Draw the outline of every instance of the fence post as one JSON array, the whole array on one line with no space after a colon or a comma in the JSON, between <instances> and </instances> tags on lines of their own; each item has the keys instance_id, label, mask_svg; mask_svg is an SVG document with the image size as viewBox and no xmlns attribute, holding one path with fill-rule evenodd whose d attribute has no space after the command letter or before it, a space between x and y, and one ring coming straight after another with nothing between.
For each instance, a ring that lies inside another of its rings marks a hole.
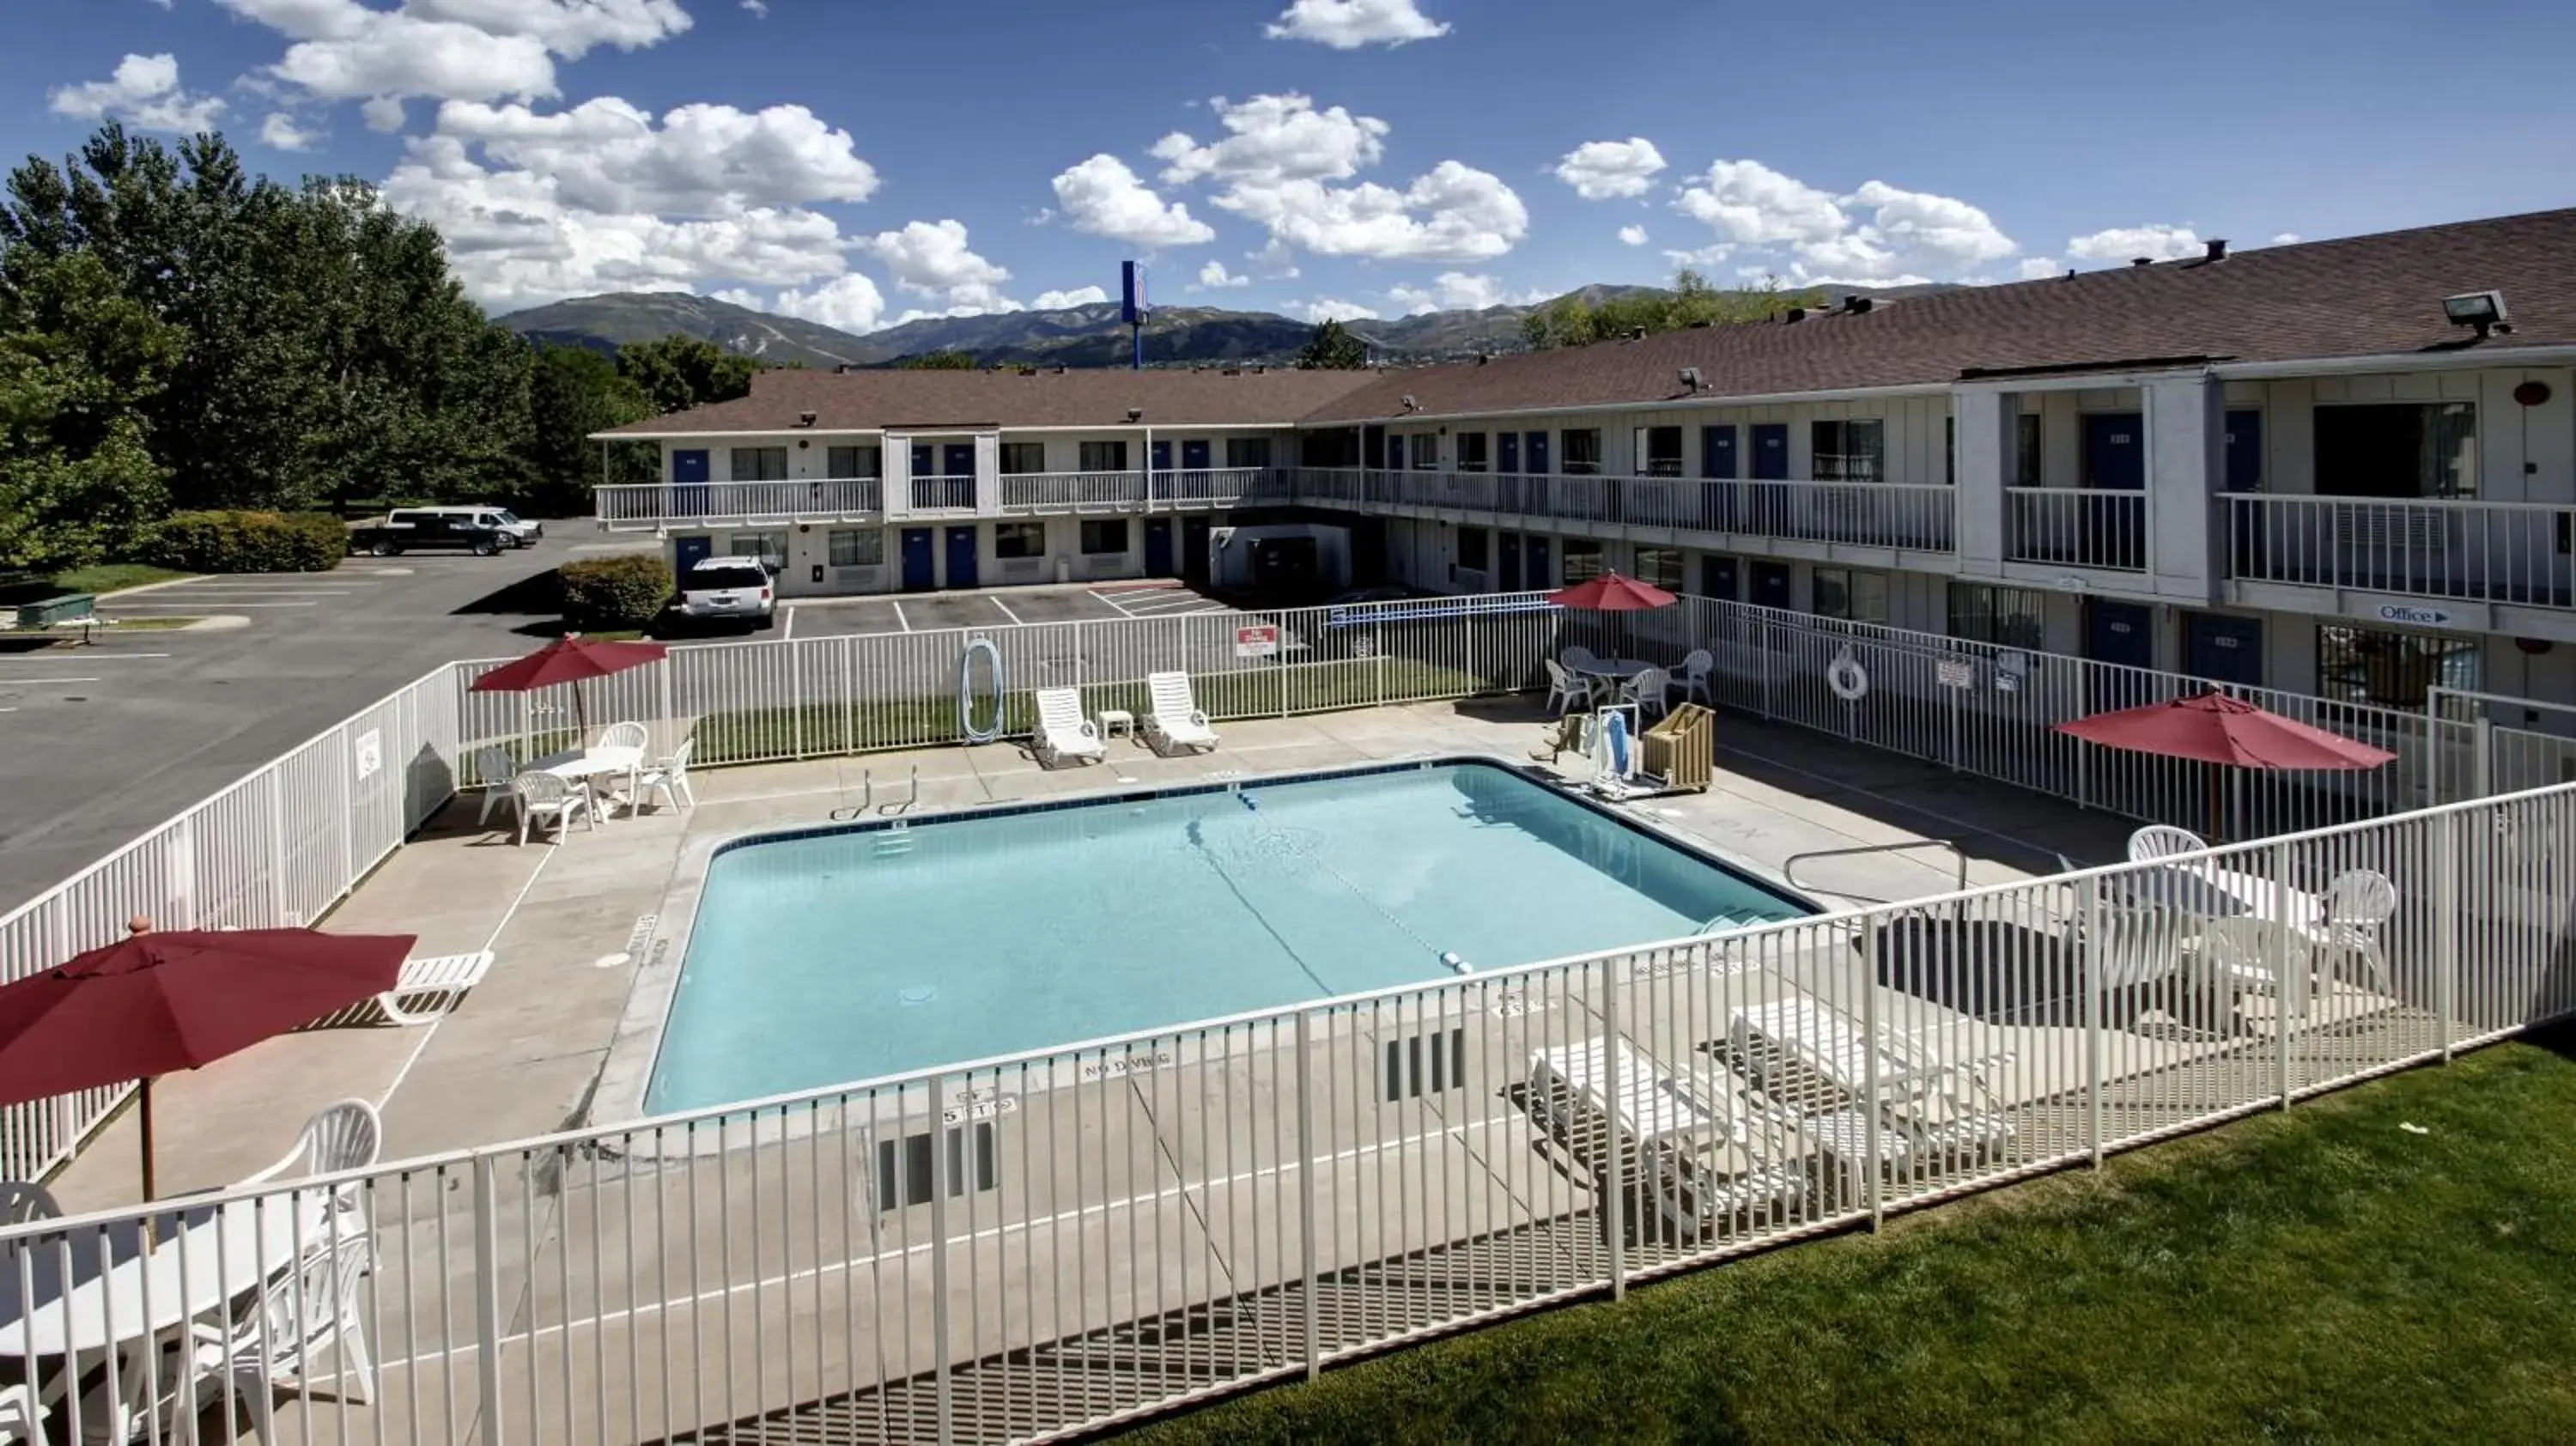
<instances>
[{"instance_id":1,"label":"fence post","mask_svg":"<svg viewBox=\"0 0 2576 1446\"><path fill-rule=\"evenodd\" d=\"M2080 887L2084 947L2080 966L2084 970L2087 1052L2088 1132L2092 1167L2098 1170L2103 1162L2103 1070L2102 1047L2103 1000L2101 962L2109 944L2100 907L2100 879L2089 876Z\"/></svg>"},{"instance_id":2,"label":"fence post","mask_svg":"<svg viewBox=\"0 0 2576 1446\"><path fill-rule=\"evenodd\" d=\"M656 666L659 712L667 739L677 733L674 690L672 678L673 662L667 653ZM670 746L674 751L678 745L675 737Z\"/></svg>"},{"instance_id":3,"label":"fence post","mask_svg":"<svg viewBox=\"0 0 2576 1446\"><path fill-rule=\"evenodd\" d=\"M1861 976L1862 1040L1864 1063L1864 1155L1871 1228L1874 1233L1882 1227L1884 1216L1884 1171L1882 1161L1882 1139L1877 977L1881 950L1884 946L1882 915L1874 911L1865 916L1862 926Z\"/></svg>"},{"instance_id":4,"label":"fence post","mask_svg":"<svg viewBox=\"0 0 2576 1446\"><path fill-rule=\"evenodd\" d=\"M2473 797L2484 799L2494 795L2493 749L2494 745L2494 721L2491 715L2482 708L2474 724L2473 777L2475 790Z\"/></svg>"},{"instance_id":5,"label":"fence post","mask_svg":"<svg viewBox=\"0 0 2576 1446\"><path fill-rule=\"evenodd\" d=\"M1269 621L1276 630L1280 649L1270 655L1279 677L1279 716L1284 719L1290 714L1291 666L1284 648L1287 626L1285 612L1271 614Z\"/></svg>"},{"instance_id":6,"label":"fence post","mask_svg":"<svg viewBox=\"0 0 2576 1446\"><path fill-rule=\"evenodd\" d=\"M944 1120L941 1076L933 1075L927 1080L928 1126L931 1142L931 1161L932 1309L937 1441L944 1446L953 1441L953 1400L949 1247L946 1206L948 1173L954 1162Z\"/></svg>"},{"instance_id":7,"label":"fence post","mask_svg":"<svg viewBox=\"0 0 2576 1446\"><path fill-rule=\"evenodd\" d=\"M2291 1105L2292 1073L2292 940L2286 907L2276 907L2271 918L2270 947L2276 1015L2277 1079L2281 1108L2286 1111ZM2276 897L2285 902L2290 883L2291 847L2285 843L2272 847L2272 873ZM2305 974L2307 961L2300 958L2297 988L2304 994L2308 984Z\"/></svg>"},{"instance_id":8,"label":"fence post","mask_svg":"<svg viewBox=\"0 0 2576 1446\"><path fill-rule=\"evenodd\" d=\"M2456 831L2459 815L2438 816L2434 835L2435 1009L2442 1061L2449 1063L2454 1055L2456 992L2455 976L2460 956L2457 922L2459 853Z\"/></svg>"},{"instance_id":9,"label":"fence post","mask_svg":"<svg viewBox=\"0 0 2576 1446\"><path fill-rule=\"evenodd\" d=\"M1300 1217L1300 1268L1306 1379L1312 1381L1320 1375L1320 1347L1316 1282L1316 1175L1320 1152L1314 1135L1310 1067L1310 1014L1302 1009L1295 1016L1294 1075L1299 1146L1301 1158L1299 1203Z\"/></svg>"},{"instance_id":10,"label":"fence post","mask_svg":"<svg viewBox=\"0 0 2576 1446\"><path fill-rule=\"evenodd\" d=\"M1615 1103L1611 1111L1612 1127L1608 1129L1608 1170L1604 1188L1604 1221L1608 1252L1612 1300L1623 1300L1627 1291L1624 1249L1628 1162L1624 1130L1615 1126L1619 1110ZM1604 1086L1609 1101L1623 1101L1620 1063L1620 1031L1617 982L1612 975L1612 964L1602 963L1604 1006L1602 1010L1605 1047L1603 1054Z\"/></svg>"},{"instance_id":11,"label":"fence post","mask_svg":"<svg viewBox=\"0 0 2576 1446\"><path fill-rule=\"evenodd\" d=\"M272 900L272 921L274 926L286 927L289 920L285 852L286 836L283 803L283 780L278 764L272 763L267 768L269 808L269 851Z\"/></svg>"},{"instance_id":12,"label":"fence post","mask_svg":"<svg viewBox=\"0 0 2576 1446\"><path fill-rule=\"evenodd\" d=\"M478 1395L481 1430L478 1436L485 1446L503 1446L500 1349L502 1334L499 1271L498 1217L499 1205L497 1176L492 1155L478 1154L472 1158L472 1183Z\"/></svg>"},{"instance_id":13,"label":"fence post","mask_svg":"<svg viewBox=\"0 0 2576 1446\"><path fill-rule=\"evenodd\" d=\"M1463 620L1463 650L1464 670L1467 676L1466 695L1473 696L1482 691L1479 682L1480 677L1476 664L1476 638L1475 615L1471 610Z\"/></svg>"},{"instance_id":14,"label":"fence post","mask_svg":"<svg viewBox=\"0 0 2576 1446\"><path fill-rule=\"evenodd\" d=\"M805 738L805 697L803 689L802 646L791 640L785 644L790 676L791 718L791 754L800 761L806 757Z\"/></svg>"}]
</instances>

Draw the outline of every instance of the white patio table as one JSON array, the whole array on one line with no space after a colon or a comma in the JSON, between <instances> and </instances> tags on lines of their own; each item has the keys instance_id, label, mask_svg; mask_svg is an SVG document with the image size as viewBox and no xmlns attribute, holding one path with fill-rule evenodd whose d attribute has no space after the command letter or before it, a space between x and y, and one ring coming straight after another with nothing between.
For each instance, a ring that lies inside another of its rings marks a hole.
<instances>
[{"instance_id":1,"label":"white patio table","mask_svg":"<svg viewBox=\"0 0 2576 1446\"><path fill-rule=\"evenodd\" d=\"M594 813L604 819L607 815L606 803L599 793L596 780L614 775L625 775L631 812L635 781L645 762L645 750L639 747L615 746L566 751L537 759L526 765L523 771L548 773L581 785L589 792Z\"/></svg>"}]
</instances>

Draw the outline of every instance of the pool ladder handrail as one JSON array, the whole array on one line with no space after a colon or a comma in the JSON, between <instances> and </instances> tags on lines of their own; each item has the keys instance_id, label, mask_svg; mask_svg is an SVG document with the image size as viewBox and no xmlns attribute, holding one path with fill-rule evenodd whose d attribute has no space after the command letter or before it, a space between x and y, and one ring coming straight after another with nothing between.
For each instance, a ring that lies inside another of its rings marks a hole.
<instances>
[{"instance_id":1,"label":"pool ladder handrail","mask_svg":"<svg viewBox=\"0 0 2576 1446\"><path fill-rule=\"evenodd\" d=\"M862 777L863 790L861 802L857 806L831 809L828 817L835 822L852 821L866 816L873 806L873 770L863 770ZM883 812L887 815L900 815L908 812L919 803L919 765L911 765L909 772L909 793L901 804L889 804Z\"/></svg>"},{"instance_id":2,"label":"pool ladder handrail","mask_svg":"<svg viewBox=\"0 0 2576 1446\"><path fill-rule=\"evenodd\" d=\"M1794 888L1833 894L1867 904L1882 904L1890 901L1802 883L1796 877L1797 865L1811 860L1927 849L1945 849L1956 857L1956 893L1965 893L1968 887L1968 855L1956 840L1927 838L1888 844L1806 852L1790 856L1782 865L1782 878Z\"/></svg>"}]
</instances>

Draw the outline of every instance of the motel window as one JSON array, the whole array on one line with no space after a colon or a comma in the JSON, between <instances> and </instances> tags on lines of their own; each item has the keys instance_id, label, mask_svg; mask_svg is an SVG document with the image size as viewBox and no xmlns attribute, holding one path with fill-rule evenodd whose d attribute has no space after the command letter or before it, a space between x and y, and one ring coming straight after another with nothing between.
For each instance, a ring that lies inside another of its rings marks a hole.
<instances>
[{"instance_id":1,"label":"motel window","mask_svg":"<svg viewBox=\"0 0 2576 1446\"><path fill-rule=\"evenodd\" d=\"M1410 450L1412 467L1417 470L1434 470L1438 465L1439 441L1433 434L1416 434L1412 439Z\"/></svg>"},{"instance_id":2,"label":"motel window","mask_svg":"<svg viewBox=\"0 0 2576 1446\"><path fill-rule=\"evenodd\" d=\"M2015 416L2015 457L2014 486L2037 487L2042 485L2042 416L2034 412L2022 412Z\"/></svg>"},{"instance_id":3,"label":"motel window","mask_svg":"<svg viewBox=\"0 0 2576 1446\"><path fill-rule=\"evenodd\" d=\"M2044 650L2044 595L2038 590L1953 581L1948 586L1948 635L1956 639L1992 644L2033 653Z\"/></svg>"},{"instance_id":4,"label":"motel window","mask_svg":"<svg viewBox=\"0 0 2576 1446\"><path fill-rule=\"evenodd\" d=\"M1885 625L1888 620L1887 578L1884 574L1837 568L1816 568L1813 575L1811 610L1815 616L1843 621Z\"/></svg>"},{"instance_id":5,"label":"motel window","mask_svg":"<svg viewBox=\"0 0 2576 1446\"><path fill-rule=\"evenodd\" d=\"M2473 690L2481 688L2481 652L2476 639L2326 624L2317 628L2318 695L2329 700L2412 710L2424 708L2429 688Z\"/></svg>"},{"instance_id":6,"label":"motel window","mask_svg":"<svg viewBox=\"0 0 2576 1446\"><path fill-rule=\"evenodd\" d=\"M788 448L782 447L737 447L730 449L730 480L738 482L787 480L788 474Z\"/></svg>"},{"instance_id":7,"label":"motel window","mask_svg":"<svg viewBox=\"0 0 2576 1446\"><path fill-rule=\"evenodd\" d=\"M1020 475L1039 474L1046 472L1046 458L1045 445L1041 442L1006 442L999 445L999 473L1006 475Z\"/></svg>"},{"instance_id":8,"label":"motel window","mask_svg":"<svg viewBox=\"0 0 2576 1446\"><path fill-rule=\"evenodd\" d=\"M1599 429L1569 429L1560 433L1560 470L1567 475L1593 475L1600 473L1602 460L1602 439Z\"/></svg>"},{"instance_id":9,"label":"motel window","mask_svg":"<svg viewBox=\"0 0 2576 1446\"><path fill-rule=\"evenodd\" d=\"M1678 548L1640 546L1635 551L1635 576L1639 580L1676 593L1682 588L1684 575L1683 554Z\"/></svg>"},{"instance_id":10,"label":"motel window","mask_svg":"<svg viewBox=\"0 0 2576 1446\"><path fill-rule=\"evenodd\" d=\"M1457 533L1457 566L1463 569L1483 571L1490 565L1490 534L1487 529L1476 527L1461 527Z\"/></svg>"},{"instance_id":11,"label":"motel window","mask_svg":"<svg viewBox=\"0 0 2576 1446\"><path fill-rule=\"evenodd\" d=\"M727 554L734 556L759 558L774 573L783 568L785 562L787 539L784 533L738 532L729 535L727 541Z\"/></svg>"},{"instance_id":12,"label":"motel window","mask_svg":"<svg viewBox=\"0 0 2576 1446\"><path fill-rule=\"evenodd\" d=\"M1226 440L1226 466L1230 469L1263 469L1271 466L1271 438L1257 437L1231 437Z\"/></svg>"},{"instance_id":13,"label":"motel window","mask_svg":"<svg viewBox=\"0 0 2576 1446\"><path fill-rule=\"evenodd\" d=\"M2477 496L2476 421L2474 406L2464 403L2323 405L2313 410L2315 491L2320 495L2381 498L2469 498Z\"/></svg>"},{"instance_id":14,"label":"motel window","mask_svg":"<svg viewBox=\"0 0 2576 1446\"><path fill-rule=\"evenodd\" d=\"M1820 420L1811 424L1811 476L1818 481L1876 482L1885 479L1885 427L1883 421L1872 419L1856 420Z\"/></svg>"},{"instance_id":15,"label":"motel window","mask_svg":"<svg viewBox=\"0 0 2576 1446\"><path fill-rule=\"evenodd\" d=\"M995 532L995 555L997 559L1020 559L1040 557L1046 552L1045 527L1043 523L996 523Z\"/></svg>"},{"instance_id":16,"label":"motel window","mask_svg":"<svg viewBox=\"0 0 2576 1446\"><path fill-rule=\"evenodd\" d=\"M827 470L830 478L838 480L878 478L882 476L882 449L874 445L831 446L827 451Z\"/></svg>"},{"instance_id":17,"label":"motel window","mask_svg":"<svg viewBox=\"0 0 2576 1446\"><path fill-rule=\"evenodd\" d=\"M835 568L875 567L883 564L883 533L875 530L835 530L828 535L829 565Z\"/></svg>"},{"instance_id":18,"label":"motel window","mask_svg":"<svg viewBox=\"0 0 2576 1446\"><path fill-rule=\"evenodd\" d=\"M1657 426L1636 429L1634 438L1636 462L1641 475L1657 477L1679 477L1682 473L1682 428L1678 426Z\"/></svg>"},{"instance_id":19,"label":"motel window","mask_svg":"<svg viewBox=\"0 0 2576 1446\"><path fill-rule=\"evenodd\" d=\"M932 1133L924 1132L877 1142L877 1207L880 1212L929 1203L933 1195L934 1157ZM974 1192L993 1190L998 1180L998 1154L996 1132L991 1122L976 1122L970 1130L963 1127L947 1129L944 1151L949 1198L968 1193L970 1166Z\"/></svg>"},{"instance_id":20,"label":"motel window","mask_svg":"<svg viewBox=\"0 0 2576 1446\"><path fill-rule=\"evenodd\" d=\"M1082 441L1079 446L1079 470L1086 473L1124 472L1129 470L1128 443L1125 439Z\"/></svg>"},{"instance_id":21,"label":"motel window","mask_svg":"<svg viewBox=\"0 0 2576 1446\"><path fill-rule=\"evenodd\" d=\"M1129 550L1129 525L1127 519L1098 519L1082 521L1080 528L1080 550L1087 555L1124 554Z\"/></svg>"},{"instance_id":22,"label":"motel window","mask_svg":"<svg viewBox=\"0 0 2576 1446\"><path fill-rule=\"evenodd\" d=\"M1488 468L1488 435L1481 432L1459 433L1455 440L1457 470L1463 472L1485 472Z\"/></svg>"},{"instance_id":23,"label":"motel window","mask_svg":"<svg viewBox=\"0 0 2576 1446\"><path fill-rule=\"evenodd\" d=\"M1601 544L1595 540L1565 539L1563 547L1562 568L1563 584L1569 586L1599 576L1603 570L1603 557Z\"/></svg>"}]
</instances>

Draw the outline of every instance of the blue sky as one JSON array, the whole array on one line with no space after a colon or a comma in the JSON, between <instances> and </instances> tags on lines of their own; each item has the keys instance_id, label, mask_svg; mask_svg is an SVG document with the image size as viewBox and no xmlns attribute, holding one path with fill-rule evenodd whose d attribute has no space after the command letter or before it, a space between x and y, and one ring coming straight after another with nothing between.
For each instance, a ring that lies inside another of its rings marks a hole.
<instances>
[{"instance_id":1,"label":"blue sky","mask_svg":"<svg viewBox=\"0 0 2576 1446\"><path fill-rule=\"evenodd\" d=\"M12 42L0 56L0 148L61 154L106 115L152 130L215 124L269 174L354 173L445 230L468 288L496 311L599 290L689 289L863 331L919 314L1062 304L1115 290L1119 259L1148 259L1158 301L1375 316L1528 298L1592 281L1661 281L1688 263L1721 280L2000 280L2191 251L2212 235L2246 246L2576 204L2576 6L2532 0L2172 0L2156 6L2000 2L1742 6L1660 0L1084 0L11 0Z\"/></svg>"}]
</instances>

